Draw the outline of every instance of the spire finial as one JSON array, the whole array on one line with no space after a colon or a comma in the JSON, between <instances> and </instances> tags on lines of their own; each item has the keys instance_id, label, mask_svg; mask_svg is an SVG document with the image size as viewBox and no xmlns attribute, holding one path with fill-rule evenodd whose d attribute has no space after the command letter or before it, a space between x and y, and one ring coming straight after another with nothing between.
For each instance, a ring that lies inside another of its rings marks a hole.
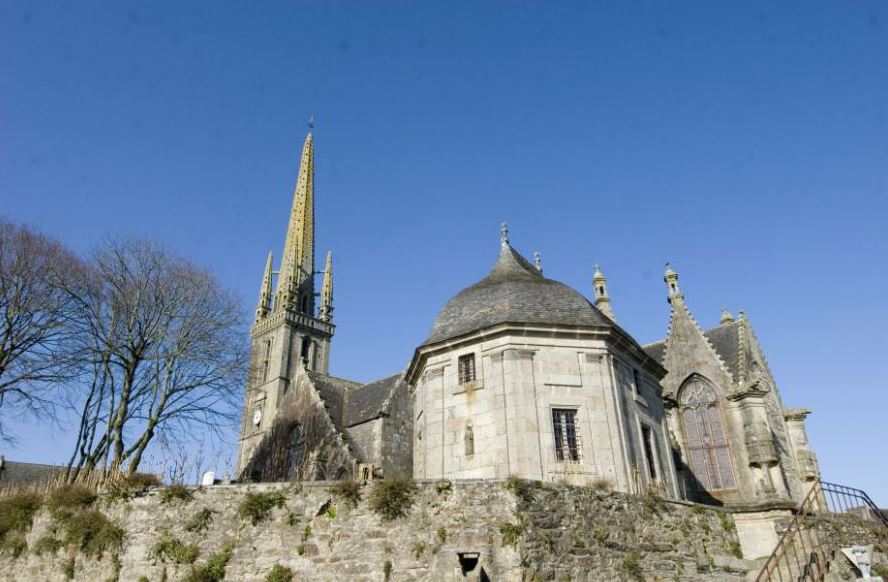
<instances>
[{"instance_id":1,"label":"spire finial","mask_svg":"<svg viewBox=\"0 0 888 582\"><path fill-rule=\"evenodd\" d=\"M606 283L606 279L600 268L599 264L595 262L595 271L593 277L593 286L595 299L594 302L596 307L604 314L613 321L616 321L615 316L610 303L610 299L607 290Z\"/></svg>"},{"instance_id":2,"label":"spire finial","mask_svg":"<svg viewBox=\"0 0 888 582\"><path fill-rule=\"evenodd\" d=\"M730 323L735 321L733 316L730 312L727 307L723 307L722 310L720 320L720 324Z\"/></svg>"},{"instance_id":3,"label":"spire finial","mask_svg":"<svg viewBox=\"0 0 888 582\"><path fill-rule=\"evenodd\" d=\"M683 297L678 285L678 274L673 269L670 263L668 261L665 266L664 281L667 285L668 295L668 300L671 304L673 300L681 301Z\"/></svg>"},{"instance_id":4,"label":"spire finial","mask_svg":"<svg viewBox=\"0 0 888 582\"><path fill-rule=\"evenodd\" d=\"M501 243L504 247L509 244L509 228L507 223L503 222L500 229L501 237Z\"/></svg>"},{"instance_id":5,"label":"spire finial","mask_svg":"<svg viewBox=\"0 0 888 582\"><path fill-rule=\"evenodd\" d=\"M314 124L315 120L313 114L311 114L307 124L308 126L309 131L312 131L314 128Z\"/></svg>"},{"instance_id":6,"label":"spire finial","mask_svg":"<svg viewBox=\"0 0 888 582\"><path fill-rule=\"evenodd\" d=\"M534 260L534 264L537 270L541 273L542 273L542 266L541 253L537 251L533 253Z\"/></svg>"}]
</instances>

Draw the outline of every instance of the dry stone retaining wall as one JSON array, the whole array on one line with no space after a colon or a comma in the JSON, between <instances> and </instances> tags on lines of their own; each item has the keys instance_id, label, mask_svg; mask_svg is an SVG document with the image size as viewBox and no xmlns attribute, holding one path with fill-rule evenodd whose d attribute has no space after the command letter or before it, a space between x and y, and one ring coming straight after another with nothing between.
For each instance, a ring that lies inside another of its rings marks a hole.
<instances>
[{"instance_id":1,"label":"dry stone retaining wall","mask_svg":"<svg viewBox=\"0 0 888 582\"><path fill-rule=\"evenodd\" d=\"M463 580L459 553L468 565L476 557L479 564L465 577L479 581L482 567L487 579L499 581L574 580L742 580L754 564L738 557L739 547L731 516L712 509L583 488L513 482L422 483L407 516L385 522L369 508L367 500L372 484L363 487L361 500L355 508L336 496L329 484L274 484L218 486L196 489L192 500L163 503L157 489L134 499L112 503L101 499L96 506L127 533L124 545L118 556L88 559L72 547L38 555L33 549L36 542L54 529L53 517L41 510L26 538L29 549L16 558L4 553L0 558L0 580L67 580L65 566L74 557L73 579L138 581L183 580L194 566L152 558L151 551L161 539L173 539L198 548L197 566L228 545L232 553L225 570L225 580L262 581L277 563L291 568L297 580L337 581ZM286 497L282 507L273 507L267 518L255 524L237 512L248 493L282 492ZM187 531L186 526L199 511L209 509L213 514L204 531Z\"/></svg>"}]
</instances>

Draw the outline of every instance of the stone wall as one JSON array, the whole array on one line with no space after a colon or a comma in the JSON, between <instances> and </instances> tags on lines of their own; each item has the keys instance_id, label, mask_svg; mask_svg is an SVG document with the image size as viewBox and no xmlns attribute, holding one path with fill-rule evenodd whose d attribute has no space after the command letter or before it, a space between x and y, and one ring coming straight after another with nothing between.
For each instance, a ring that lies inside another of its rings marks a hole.
<instances>
[{"instance_id":1,"label":"stone wall","mask_svg":"<svg viewBox=\"0 0 888 582\"><path fill-rule=\"evenodd\" d=\"M459 555L477 554L478 564L466 578L479 580L482 567L489 580L742 580L752 563L738 558L739 546L731 517L719 510L590 489L512 481L420 484L416 499L405 517L385 522L367 504L373 484L363 486L361 500L354 508L324 483L214 486L195 490L192 500L163 502L158 489L126 501L99 500L96 507L126 531L125 544L116 559L120 570L115 575L115 559L107 554L101 559L88 559L73 547L37 555L34 545L56 527L48 511L39 512L26 538L29 548L16 559L7 553L0 554L0 580L65 580L64 565L74 557L74 580L151 580L182 580L194 566L151 559L151 550L161 539L173 539L198 547L197 566L228 545L233 549L225 571L225 580L262 581L277 563L292 568L296 580L458 580L463 578ZM250 493L284 493L283 506L273 508L267 518L254 524L237 510ZM200 511L209 509L213 513L205 531L188 531L187 526Z\"/></svg>"}]
</instances>

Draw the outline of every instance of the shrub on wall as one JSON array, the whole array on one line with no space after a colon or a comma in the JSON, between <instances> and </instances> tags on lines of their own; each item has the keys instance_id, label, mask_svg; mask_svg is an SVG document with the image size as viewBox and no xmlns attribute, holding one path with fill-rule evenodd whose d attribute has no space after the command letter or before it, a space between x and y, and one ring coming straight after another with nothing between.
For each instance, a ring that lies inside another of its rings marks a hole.
<instances>
[{"instance_id":1,"label":"shrub on wall","mask_svg":"<svg viewBox=\"0 0 888 582\"><path fill-rule=\"evenodd\" d=\"M417 490L415 483L411 479L403 477L393 477L376 482L369 496L369 508L378 514L385 520L391 521L408 514L412 506Z\"/></svg>"},{"instance_id":2,"label":"shrub on wall","mask_svg":"<svg viewBox=\"0 0 888 582\"><path fill-rule=\"evenodd\" d=\"M276 564L268 574L265 579L266 582L291 582L293 578L293 571L288 567Z\"/></svg>"},{"instance_id":3,"label":"shrub on wall","mask_svg":"<svg viewBox=\"0 0 888 582\"><path fill-rule=\"evenodd\" d=\"M266 519L273 508L281 508L286 500L286 496L280 492L265 492L263 493L248 493L238 508L238 515L245 519L249 518L252 524L255 525Z\"/></svg>"}]
</instances>

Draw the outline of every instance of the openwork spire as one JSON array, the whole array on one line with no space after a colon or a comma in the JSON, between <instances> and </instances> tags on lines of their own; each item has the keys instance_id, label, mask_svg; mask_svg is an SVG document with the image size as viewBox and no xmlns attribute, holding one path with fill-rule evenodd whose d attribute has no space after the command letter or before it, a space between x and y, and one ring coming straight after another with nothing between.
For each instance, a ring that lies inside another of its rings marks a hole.
<instances>
[{"instance_id":1,"label":"openwork spire","mask_svg":"<svg viewBox=\"0 0 888 582\"><path fill-rule=\"evenodd\" d=\"M256 311L255 322L265 318L271 310L272 288L273 266L273 254L269 251L264 271L260 292L259 300Z\"/></svg>"},{"instance_id":2,"label":"openwork spire","mask_svg":"<svg viewBox=\"0 0 888 582\"><path fill-rule=\"evenodd\" d=\"M596 307L610 319L616 321L612 308L606 285L606 279L598 264L596 262L593 280L594 294L595 298L594 302Z\"/></svg>"},{"instance_id":3,"label":"openwork spire","mask_svg":"<svg viewBox=\"0 0 888 582\"><path fill-rule=\"evenodd\" d=\"M332 257L332 251L328 251L326 258L326 263L323 277L323 281L321 293L321 303L319 311L319 319L328 322L332 321L333 305L333 280Z\"/></svg>"},{"instance_id":4,"label":"openwork spire","mask_svg":"<svg viewBox=\"0 0 888 582\"><path fill-rule=\"evenodd\" d=\"M313 308L314 240L314 162L312 134L310 130L304 143L291 213L278 282L276 308L294 309L310 315Z\"/></svg>"}]
</instances>

